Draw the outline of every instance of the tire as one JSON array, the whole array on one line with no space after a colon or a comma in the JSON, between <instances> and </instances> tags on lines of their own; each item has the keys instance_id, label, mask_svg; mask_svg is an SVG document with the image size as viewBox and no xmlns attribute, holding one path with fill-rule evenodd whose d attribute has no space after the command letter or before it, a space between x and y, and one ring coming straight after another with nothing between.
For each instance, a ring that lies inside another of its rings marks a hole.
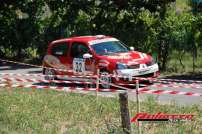
<instances>
[{"instance_id":1,"label":"tire","mask_svg":"<svg viewBox=\"0 0 202 134\"><path fill-rule=\"evenodd\" d=\"M52 69L44 69L45 80L55 80L55 76L53 75L55 75L55 71Z\"/></svg>"},{"instance_id":2,"label":"tire","mask_svg":"<svg viewBox=\"0 0 202 134\"><path fill-rule=\"evenodd\" d=\"M45 80L55 80L56 79L55 75L55 71L52 69L44 69ZM49 82L48 85L53 86L57 86L57 84L53 82Z\"/></svg>"},{"instance_id":3,"label":"tire","mask_svg":"<svg viewBox=\"0 0 202 134\"><path fill-rule=\"evenodd\" d=\"M100 74L100 80L101 80L106 83L99 82L102 84L100 84L101 88L109 89L111 86L110 84L112 83L112 78L110 77L109 76L110 73L106 71L101 71Z\"/></svg>"}]
</instances>

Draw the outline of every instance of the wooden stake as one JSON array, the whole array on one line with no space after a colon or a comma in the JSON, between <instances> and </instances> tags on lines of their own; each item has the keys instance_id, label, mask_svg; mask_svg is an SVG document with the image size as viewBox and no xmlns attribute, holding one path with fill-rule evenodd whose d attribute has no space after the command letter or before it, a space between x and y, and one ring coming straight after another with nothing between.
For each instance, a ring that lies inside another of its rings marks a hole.
<instances>
[{"instance_id":1,"label":"wooden stake","mask_svg":"<svg viewBox=\"0 0 202 134\"><path fill-rule=\"evenodd\" d=\"M96 99L98 95L99 85L99 79L100 73L100 69L98 67L97 72L96 85Z\"/></svg>"},{"instance_id":2,"label":"wooden stake","mask_svg":"<svg viewBox=\"0 0 202 134\"><path fill-rule=\"evenodd\" d=\"M126 91L125 93L121 93L119 94L120 110L121 113L122 127L125 134L131 134L131 127L130 116L128 106L128 95Z\"/></svg>"},{"instance_id":3,"label":"wooden stake","mask_svg":"<svg viewBox=\"0 0 202 134\"><path fill-rule=\"evenodd\" d=\"M139 87L139 80L136 80L136 95L137 109L137 114L140 113L140 109L139 96L139 91L138 93ZM141 125L139 121L138 122L138 134L141 134Z\"/></svg>"}]
</instances>

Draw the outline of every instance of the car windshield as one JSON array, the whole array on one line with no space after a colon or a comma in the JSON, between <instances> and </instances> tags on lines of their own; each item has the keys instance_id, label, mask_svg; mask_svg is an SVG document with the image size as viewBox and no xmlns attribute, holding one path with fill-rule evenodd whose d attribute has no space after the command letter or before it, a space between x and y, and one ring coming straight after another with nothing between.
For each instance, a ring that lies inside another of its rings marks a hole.
<instances>
[{"instance_id":1,"label":"car windshield","mask_svg":"<svg viewBox=\"0 0 202 134\"><path fill-rule=\"evenodd\" d=\"M100 55L108 55L116 53L126 52L130 51L129 50L124 44L119 41L108 41L110 42L106 42L94 44L93 43L92 47L97 54Z\"/></svg>"}]
</instances>

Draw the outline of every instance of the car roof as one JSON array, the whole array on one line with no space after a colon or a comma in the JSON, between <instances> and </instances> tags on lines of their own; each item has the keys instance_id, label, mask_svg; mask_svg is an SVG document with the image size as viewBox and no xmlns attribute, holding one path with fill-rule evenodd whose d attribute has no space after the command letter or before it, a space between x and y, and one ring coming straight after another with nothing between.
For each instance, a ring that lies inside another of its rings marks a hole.
<instances>
[{"instance_id":1,"label":"car roof","mask_svg":"<svg viewBox=\"0 0 202 134\"><path fill-rule=\"evenodd\" d=\"M98 39L112 38L113 37L102 35L97 35L93 36L80 36L67 38L59 39L51 42L51 44L62 42L71 41L69 40L74 41L83 42L87 42Z\"/></svg>"}]
</instances>

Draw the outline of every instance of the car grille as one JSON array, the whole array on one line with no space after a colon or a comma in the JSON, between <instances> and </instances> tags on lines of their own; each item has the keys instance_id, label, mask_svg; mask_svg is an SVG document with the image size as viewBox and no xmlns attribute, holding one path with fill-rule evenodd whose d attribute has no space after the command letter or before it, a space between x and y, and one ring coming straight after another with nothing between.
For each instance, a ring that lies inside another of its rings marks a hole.
<instances>
[{"instance_id":1,"label":"car grille","mask_svg":"<svg viewBox=\"0 0 202 134\"><path fill-rule=\"evenodd\" d=\"M135 64L137 65L131 65L127 67L130 69L139 69L140 68L140 64Z\"/></svg>"},{"instance_id":2,"label":"car grille","mask_svg":"<svg viewBox=\"0 0 202 134\"><path fill-rule=\"evenodd\" d=\"M135 79L139 77L142 78L149 78L154 77L154 73L148 73L150 74L146 74L138 76L133 76L135 77L131 80L137 80ZM130 82L129 78L120 78L120 80L126 82ZM147 81L149 80L142 80L139 82Z\"/></svg>"},{"instance_id":3,"label":"car grille","mask_svg":"<svg viewBox=\"0 0 202 134\"><path fill-rule=\"evenodd\" d=\"M154 73L151 73L142 75L138 76L135 77L145 77L143 78L153 77L154 75Z\"/></svg>"}]
</instances>

